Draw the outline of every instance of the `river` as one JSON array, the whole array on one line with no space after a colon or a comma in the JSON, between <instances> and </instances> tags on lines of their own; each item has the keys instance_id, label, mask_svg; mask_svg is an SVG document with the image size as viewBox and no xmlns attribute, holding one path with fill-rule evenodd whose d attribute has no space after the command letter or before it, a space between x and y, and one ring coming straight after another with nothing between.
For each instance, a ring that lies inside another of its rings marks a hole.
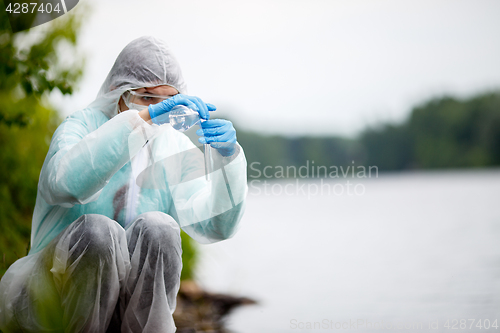
<instances>
[{"instance_id":1,"label":"river","mask_svg":"<svg viewBox=\"0 0 500 333\"><path fill-rule=\"evenodd\" d=\"M297 179L282 181L251 180L246 210L239 232L231 239L215 244L201 246L202 258L197 271L197 281L208 290L253 298L259 304L239 308L228 318L227 327L236 333L332 331L418 331L449 332L454 328L460 331L498 331L500 313L500 169L483 170L389 173L368 179Z\"/></svg>"}]
</instances>

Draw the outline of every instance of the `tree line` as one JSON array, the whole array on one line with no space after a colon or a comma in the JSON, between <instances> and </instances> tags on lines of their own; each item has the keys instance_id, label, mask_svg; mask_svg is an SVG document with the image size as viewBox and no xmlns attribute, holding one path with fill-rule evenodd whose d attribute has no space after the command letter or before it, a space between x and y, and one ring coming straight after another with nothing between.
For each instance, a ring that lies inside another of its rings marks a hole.
<instances>
[{"instance_id":1,"label":"tree line","mask_svg":"<svg viewBox=\"0 0 500 333\"><path fill-rule=\"evenodd\" d=\"M327 137L298 137L272 136L238 130L238 142L243 146L251 172L250 165L256 161L261 169L266 165L274 169L280 166L285 168L292 166L298 168L312 162L317 166L337 167L358 166L376 166L379 171L394 171L424 169L491 167L500 166L500 92L488 92L466 99L460 99L448 96L431 99L413 108L408 118L403 123L387 123L367 128L354 139L333 136ZM326 171L322 174L310 174L311 177L327 177ZM311 168L311 173L318 169Z\"/></svg>"}]
</instances>

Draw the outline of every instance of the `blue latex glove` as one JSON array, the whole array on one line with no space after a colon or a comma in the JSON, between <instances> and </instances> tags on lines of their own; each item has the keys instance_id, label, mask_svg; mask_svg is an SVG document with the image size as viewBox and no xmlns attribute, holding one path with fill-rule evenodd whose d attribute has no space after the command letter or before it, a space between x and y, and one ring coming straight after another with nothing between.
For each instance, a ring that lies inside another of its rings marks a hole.
<instances>
[{"instance_id":1,"label":"blue latex glove","mask_svg":"<svg viewBox=\"0 0 500 333\"><path fill-rule=\"evenodd\" d=\"M181 94L177 94L172 97L165 100L157 104L149 105L148 110L151 118L154 123L160 125L164 123L168 122L168 112L171 111L174 106L179 105L183 105L188 107L198 112L202 119L209 119L209 111L215 111L216 107L213 105L208 103L204 103L200 98L193 96L185 95Z\"/></svg>"},{"instance_id":2,"label":"blue latex glove","mask_svg":"<svg viewBox=\"0 0 500 333\"><path fill-rule=\"evenodd\" d=\"M197 140L201 143L206 144L210 144L212 147L217 149L221 155L226 156L230 156L234 154L235 150L236 136L236 132L231 122L227 120L221 119L214 119L212 120L208 120L200 123L201 128L197 130L196 135L202 136Z\"/></svg>"}]
</instances>

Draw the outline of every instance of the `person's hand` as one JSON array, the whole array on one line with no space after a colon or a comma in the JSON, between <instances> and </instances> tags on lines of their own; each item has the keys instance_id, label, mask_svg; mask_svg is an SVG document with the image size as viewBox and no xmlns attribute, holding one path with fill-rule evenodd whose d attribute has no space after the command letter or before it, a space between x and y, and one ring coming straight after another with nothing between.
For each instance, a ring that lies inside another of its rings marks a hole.
<instances>
[{"instance_id":1,"label":"person's hand","mask_svg":"<svg viewBox=\"0 0 500 333\"><path fill-rule=\"evenodd\" d=\"M183 105L188 107L198 112L202 119L209 119L209 111L215 111L216 107L213 105L208 103L204 103L200 98L193 96L185 95L181 94L177 94L172 97L165 100L157 104L153 104L148 107L149 114L151 118L154 123L159 125L168 122L168 117L167 113L172 110L173 107L177 105Z\"/></svg>"},{"instance_id":2,"label":"person's hand","mask_svg":"<svg viewBox=\"0 0 500 333\"><path fill-rule=\"evenodd\" d=\"M199 123L201 128L197 130L196 135L202 136L197 140L201 143L206 144L210 144L212 147L217 149L221 155L226 156L230 156L234 154L236 141L236 132L231 122L227 120L221 119L215 119L209 120Z\"/></svg>"}]
</instances>

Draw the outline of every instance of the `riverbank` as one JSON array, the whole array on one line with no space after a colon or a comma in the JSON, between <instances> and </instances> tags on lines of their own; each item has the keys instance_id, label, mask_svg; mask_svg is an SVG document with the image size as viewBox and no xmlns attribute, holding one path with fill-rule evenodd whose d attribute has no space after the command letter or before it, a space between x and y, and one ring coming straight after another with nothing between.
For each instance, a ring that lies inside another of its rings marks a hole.
<instances>
[{"instance_id":1,"label":"riverbank","mask_svg":"<svg viewBox=\"0 0 500 333\"><path fill-rule=\"evenodd\" d=\"M205 292L194 281L182 281L180 289L177 298L177 306L174 314L174 318L177 328L177 333L195 333L199 332L222 333L230 333L225 327L225 321L230 313L238 306L255 304L255 301L244 297L237 297L230 295Z\"/></svg>"}]
</instances>

